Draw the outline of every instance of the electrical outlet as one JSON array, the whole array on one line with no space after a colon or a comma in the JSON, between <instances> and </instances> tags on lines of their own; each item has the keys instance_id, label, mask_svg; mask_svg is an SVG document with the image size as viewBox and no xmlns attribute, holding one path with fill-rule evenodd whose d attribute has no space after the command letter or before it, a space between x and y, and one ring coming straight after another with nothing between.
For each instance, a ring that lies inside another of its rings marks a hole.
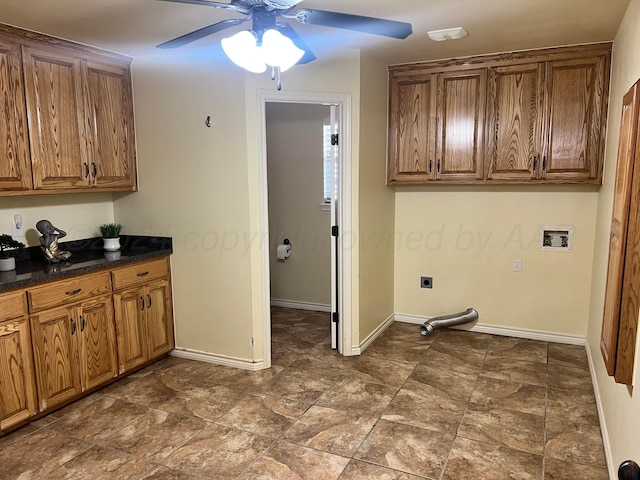
<instances>
[{"instance_id":1,"label":"electrical outlet","mask_svg":"<svg viewBox=\"0 0 640 480\"><path fill-rule=\"evenodd\" d=\"M514 259L513 262L513 271L516 272L522 272L522 260L520 259Z\"/></svg>"},{"instance_id":2,"label":"electrical outlet","mask_svg":"<svg viewBox=\"0 0 640 480\"><path fill-rule=\"evenodd\" d=\"M420 284L421 288L429 288L429 289L433 288L433 277L421 276L420 280Z\"/></svg>"}]
</instances>

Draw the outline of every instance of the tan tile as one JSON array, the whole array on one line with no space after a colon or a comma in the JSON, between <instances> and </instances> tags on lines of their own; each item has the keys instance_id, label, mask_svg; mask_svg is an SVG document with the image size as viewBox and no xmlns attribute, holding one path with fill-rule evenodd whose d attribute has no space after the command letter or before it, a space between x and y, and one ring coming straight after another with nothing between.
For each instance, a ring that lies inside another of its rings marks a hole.
<instances>
[{"instance_id":1,"label":"tan tile","mask_svg":"<svg viewBox=\"0 0 640 480\"><path fill-rule=\"evenodd\" d=\"M471 402L491 407L513 410L521 412L544 416L545 412L546 387L538 385L531 385L496 379L480 375L471 397Z\"/></svg>"},{"instance_id":2,"label":"tan tile","mask_svg":"<svg viewBox=\"0 0 640 480\"><path fill-rule=\"evenodd\" d=\"M352 368L356 378L366 382L378 383L391 386L400 387L412 373L418 362L413 363L401 362L374 356L364 356L357 359Z\"/></svg>"},{"instance_id":3,"label":"tan tile","mask_svg":"<svg viewBox=\"0 0 640 480\"><path fill-rule=\"evenodd\" d=\"M250 464L269 447L273 440L267 437L260 436L247 432L220 425L213 424L180 447L162 462L167 467L198 477L220 480L234 479Z\"/></svg>"},{"instance_id":4,"label":"tan tile","mask_svg":"<svg viewBox=\"0 0 640 480\"><path fill-rule=\"evenodd\" d=\"M464 414L467 402L444 397L426 394L421 391L416 391L408 386L401 389L387 408L381 418L387 420L435 430L455 435Z\"/></svg>"},{"instance_id":5,"label":"tan tile","mask_svg":"<svg viewBox=\"0 0 640 480\"><path fill-rule=\"evenodd\" d=\"M420 480L424 478L391 469L356 460L352 460L347 466L339 478L339 480Z\"/></svg>"},{"instance_id":6,"label":"tan tile","mask_svg":"<svg viewBox=\"0 0 640 480\"><path fill-rule=\"evenodd\" d=\"M548 343L539 341L528 340L512 337L496 336L487 353L487 357L502 357L546 364L548 357Z\"/></svg>"},{"instance_id":7,"label":"tan tile","mask_svg":"<svg viewBox=\"0 0 640 480\"><path fill-rule=\"evenodd\" d=\"M453 435L413 426L384 420L380 420L355 454L354 458L399 470L404 472L431 478L439 478L452 445L454 437Z\"/></svg>"},{"instance_id":8,"label":"tan tile","mask_svg":"<svg viewBox=\"0 0 640 480\"><path fill-rule=\"evenodd\" d=\"M317 372L300 370L295 368L287 368L261 387L259 392L264 394L282 397L303 402L311 403L315 401L339 379L336 375Z\"/></svg>"},{"instance_id":9,"label":"tan tile","mask_svg":"<svg viewBox=\"0 0 640 480\"><path fill-rule=\"evenodd\" d=\"M153 410L132 424L101 441L102 445L114 447L132 454L155 462L159 462L168 456L186 441L205 429L208 423L197 417L177 414L160 410Z\"/></svg>"},{"instance_id":10,"label":"tan tile","mask_svg":"<svg viewBox=\"0 0 640 480\"><path fill-rule=\"evenodd\" d=\"M543 457L541 456L488 443L480 442L460 437L457 437L450 454L442 480L477 480L481 479L510 480L539 480L542 474L543 466Z\"/></svg>"},{"instance_id":11,"label":"tan tile","mask_svg":"<svg viewBox=\"0 0 640 480\"><path fill-rule=\"evenodd\" d=\"M278 442L254 463L248 469L239 479L244 480L313 480L317 479L328 480L337 479L349 461L348 458L284 442Z\"/></svg>"},{"instance_id":12,"label":"tan tile","mask_svg":"<svg viewBox=\"0 0 640 480\"><path fill-rule=\"evenodd\" d=\"M420 363L438 368L446 368L446 370L459 372L465 374L476 374L481 370L485 357L485 353L476 351L458 348L457 346L449 344L445 342L435 342L432 346L422 358Z\"/></svg>"},{"instance_id":13,"label":"tan tile","mask_svg":"<svg viewBox=\"0 0 640 480\"><path fill-rule=\"evenodd\" d=\"M92 447L90 443L62 435L49 428L43 428L32 434L20 439L0 450L1 477L5 480L17 479L24 480L35 480L61 466Z\"/></svg>"},{"instance_id":14,"label":"tan tile","mask_svg":"<svg viewBox=\"0 0 640 480\"><path fill-rule=\"evenodd\" d=\"M322 406L343 410L365 413L375 415L379 415L385 409L397 392L398 388L389 386L365 382L357 379L350 378L341 380L335 384L329 389L317 400L316 404Z\"/></svg>"},{"instance_id":15,"label":"tan tile","mask_svg":"<svg viewBox=\"0 0 640 480\"><path fill-rule=\"evenodd\" d=\"M317 406L312 406L301 418L297 420L287 432L284 438L288 442L344 456L352 456L354 452L359 446L378 420L377 416L354 413Z\"/></svg>"},{"instance_id":16,"label":"tan tile","mask_svg":"<svg viewBox=\"0 0 640 480\"><path fill-rule=\"evenodd\" d=\"M78 409L51 424L51 428L62 434L72 437L95 442L105 438L126 427L149 412L150 409L142 405L125 402L114 397L104 396L98 400L87 405L83 409Z\"/></svg>"},{"instance_id":17,"label":"tan tile","mask_svg":"<svg viewBox=\"0 0 640 480\"><path fill-rule=\"evenodd\" d=\"M416 383L420 384L419 388L427 393L468 401L472 393L478 377L477 373L464 373L453 370L449 371L441 366L419 364L414 370L413 374L409 378L405 386L411 384L413 389L417 389Z\"/></svg>"},{"instance_id":18,"label":"tan tile","mask_svg":"<svg viewBox=\"0 0 640 480\"><path fill-rule=\"evenodd\" d=\"M486 358L481 374L485 376L502 380L525 384L530 384L547 386L547 365L537 362L531 362L522 360L510 359L506 362L504 358L496 357Z\"/></svg>"},{"instance_id":19,"label":"tan tile","mask_svg":"<svg viewBox=\"0 0 640 480\"><path fill-rule=\"evenodd\" d=\"M470 403L465 414L461 425L458 431L458 436L484 442L494 443L527 452L542 455L544 451L545 424L544 417L515 411L492 408Z\"/></svg>"},{"instance_id":20,"label":"tan tile","mask_svg":"<svg viewBox=\"0 0 640 480\"><path fill-rule=\"evenodd\" d=\"M547 457L545 460L545 475L544 480L573 480L577 479L584 480L609 480L608 470L605 468L597 468L559 460Z\"/></svg>"},{"instance_id":21,"label":"tan tile","mask_svg":"<svg viewBox=\"0 0 640 480\"><path fill-rule=\"evenodd\" d=\"M547 435L546 454L549 457L574 463L593 466L599 468L604 468L606 465L601 433L598 426L576 423L570 423L561 418L548 418L546 428Z\"/></svg>"},{"instance_id":22,"label":"tan tile","mask_svg":"<svg viewBox=\"0 0 640 480\"><path fill-rule=\"evenodd\" d=\"M93 447L43 477L42 480L75 480L80 479L103 480L137 480L143 474L152 468L152 464L127 453L102 447Z\"/></svg>"},{"instance_id":23,"label":"tan tile","mask_svg":"<svg viewBox=\"0 0 640 480\"><path fill-rule=\"evenodd\" d=\"M258 395L254 396L248 396L240 401L216 422L237 429L248 431L260 435L272 437L279 437L299 417L309 408L309 404L284 398L265 395Z\"/></svg>"}]
</instances>

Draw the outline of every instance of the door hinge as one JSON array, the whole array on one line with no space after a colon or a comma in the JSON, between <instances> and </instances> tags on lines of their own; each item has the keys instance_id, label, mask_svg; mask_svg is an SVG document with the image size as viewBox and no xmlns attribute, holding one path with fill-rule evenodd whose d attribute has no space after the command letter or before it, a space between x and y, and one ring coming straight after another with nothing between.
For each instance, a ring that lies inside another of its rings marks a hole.
<instances>
[{"instance_id":1,"label":"door hinge","mask_svg":"<svg viewBox=\"0 0 640 480\"><path fill-rule=\"evenodd\" d=\"M332 319L333 323L339 324L339 313L337 312L333 312L332 315Z\"/></svg>"},{"instance_id":2,"label":"door hinge","mask_svg":"<svg viewBox=\"0 0 640 480\"><path fill-rule=\"evenodd\" d=\"M331 229L331 235L334 237L338 237L339 233L339 228L337 225L333 225Z\"/></svg>"},{"instance_id":3,"label":"door hinge","mask_svg":"<svg viewBox=\"0 0 640 480\"><path fill-rule=\"evenodd\" d=\"M331 134L331 144L332 146L336 146L339 145L339 134Z\"/></svg>"}]
</instances>

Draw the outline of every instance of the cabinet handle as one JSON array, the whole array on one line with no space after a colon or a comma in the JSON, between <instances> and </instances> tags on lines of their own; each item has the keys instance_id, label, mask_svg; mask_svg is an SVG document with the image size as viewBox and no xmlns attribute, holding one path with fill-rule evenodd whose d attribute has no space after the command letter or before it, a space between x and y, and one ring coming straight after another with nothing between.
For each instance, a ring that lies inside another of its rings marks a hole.
<instances>
[{"instance_id":1,"label":"cabinet handle","mask_svg":"<svg viewBox=\"0 0 640 480\"><path fill-rule=\"evenodd\" d=\"M145 272L138 273L137 276L139 277L143 277L149 274L149 271L145 271Z\"/></svg>"},{"instance_id":2,"label":"cabinet handle","mask_svg":"<svg viewBox=\"0 0 640 480\"><path fill-rule=\"evenodd\" d=\"M144 299L141 295L140 297L141 303L141 309L143 312L145 308L145 304Z\"/></svg>"},{"instance_id":3,"label":"cabinet handle","mask_svg":"<svg viewBox=\"0 0 640 480\"><path fill-rule=\"evenodd\" d=\"M92 162L93 173L93 177L96 178L97 176L97 168L96 163Z\"/></svg>"},{"instance_id":4,"label":"cabinet handle","mask_svg":"<svg viewBox=\"0 0 640 480\"><path fill-rule=\"evenodd\" d=\"M71 334L74 335L77 329L75 320L72 318L70 319L71 323Z\"/></svg>"},{"instance_id":5,"label":"cabinet handle","mask_svg":"<svg viewBox=\"0 0 640 480\"><path fill-rule=\"evenodd\" d=\"M81 315L80 317L81 327L80 331L83 332L85 328L85 320L83 316Z\"/></svg>"},{"instance_id":6,"label":"cabinet handle","mask_svg":"<svg viewBox=\"0 0 640 480\"><path fill-rule=\"evenodd\" d=\"M148 293L147 295L148 303L147 308L151 308L152 304L152 300L150 295Z\"/></svg>"},{"instance_id":7,"label":"cabinet handle","mask_svg":"<svg viewBox=\"0 0 640 480\"><path fill-rule=\"evenodd\" d=\"M84 161L85 173L85 178L88 178L89 176L89 167L87 163L85 162Z\"/></svg>"},{"instance_id":8,"label":"cabinet handle","mask_svg":"<svg viewBox=\"0 0 640 480\"><path fill-rule=\"evenodd\" d=\"M82 290L82 288L80 288L70 291L65 291L66 295L74 295L80 293Z\"/></svg>"}]
</instances>

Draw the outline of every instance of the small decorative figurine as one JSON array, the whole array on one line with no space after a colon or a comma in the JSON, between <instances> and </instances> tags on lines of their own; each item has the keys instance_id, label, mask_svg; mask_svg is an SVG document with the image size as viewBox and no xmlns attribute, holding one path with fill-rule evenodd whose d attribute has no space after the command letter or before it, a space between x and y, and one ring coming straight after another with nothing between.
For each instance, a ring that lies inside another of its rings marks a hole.
<instances>
[{"instance_id":1,"label":"small decorative figurine","mask_svg":"<svg viewBox=\"0 0 640 480\"><path fill-rule=\"evenodd\" d=\"M58 244L58 239L66 236L66 232L52 225L50 221L46 220L39 220L36 225L36 229L41 233L40 242L42 251L45 259L51 263L57 263L68 259L71 255L71 252L60 250Z\"/></svg>"}]
</instances>

